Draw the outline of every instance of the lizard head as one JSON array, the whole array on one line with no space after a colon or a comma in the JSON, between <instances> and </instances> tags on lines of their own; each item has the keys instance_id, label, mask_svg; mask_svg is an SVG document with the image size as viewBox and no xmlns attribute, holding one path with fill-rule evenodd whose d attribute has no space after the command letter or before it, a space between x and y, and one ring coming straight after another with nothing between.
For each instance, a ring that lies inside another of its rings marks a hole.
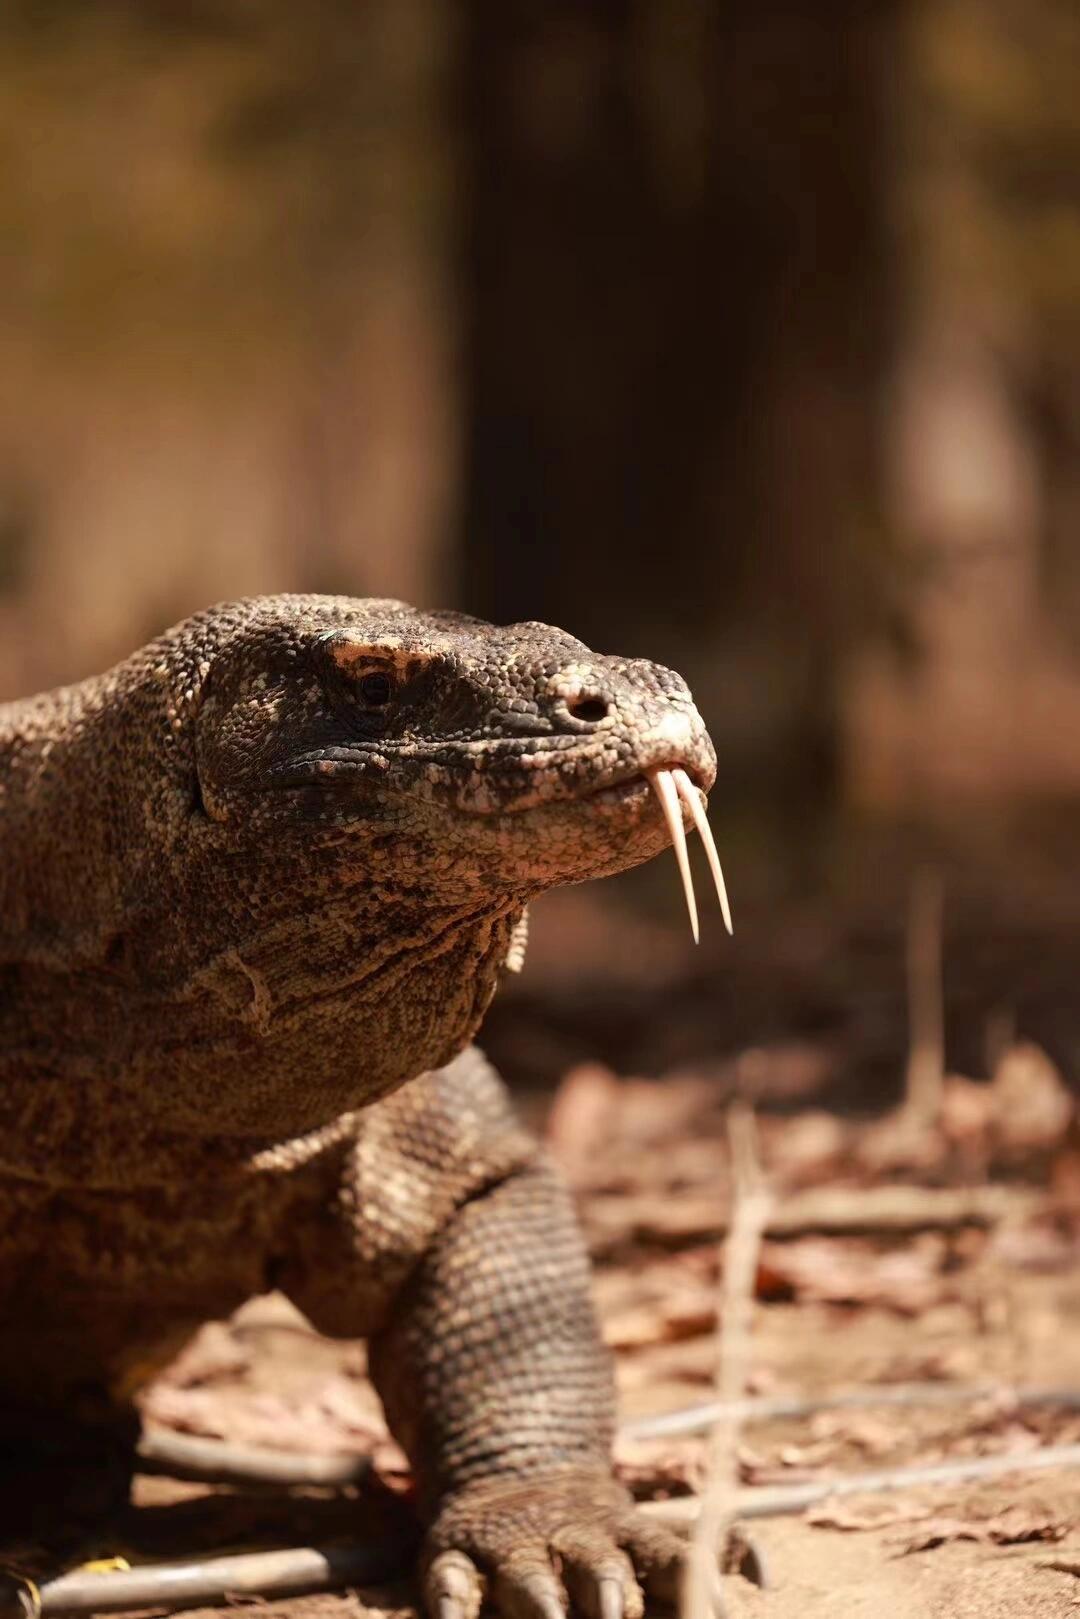
<instances>
[{"instance_id":1,"label":"lizard head","mask_svg":"<svg viewBox=\"0 0 1080 1619\"><path fill-rule=\"evenodd\" d=\"M719 887L719 867L704 818L704 796L715 780L715 751L681 676L647 660L597 654L563 630L533 622L496 626L456 613L418 611L398 603L284 596L249 605L232 633L220 637L203 686L198 715L197 763L203 804L212 820L258 827L265 838L314 840L373 870L390 864L412 883L459 894L464 886L527 897L547 887L610 874L652 858L674 840L686 882L684 819L703 828Z\"/></svg>"},{"instance_id":2,"label":"lizard head","mask_svg":"<svg viewBox=\"0 0 1080 1619\"><path fill-rule=\"evenodd\" d=\"M50 1027L86 1026L103 1067L137 1088L139 1114L167 1133L238 1137L244 1144L290 1141L448 1062L474 1038L504 970L520 957L523 908L545 888L614 873L662 853L674 838L685 868L684 824L704 823L704 796L715 780L715 753L682 678L649 661L597 654L563 631L533 622L499 627L457 614L419 611L395 602L280 595L218 606L185 621L92 685L70 738L35 778L38 794L90 784L85 892L92 896L101 970L87 973L87 928L77 931L59 1003L42 1003ZM58 886L58 912L72 908Z\"/></svg>"}]
</instances>

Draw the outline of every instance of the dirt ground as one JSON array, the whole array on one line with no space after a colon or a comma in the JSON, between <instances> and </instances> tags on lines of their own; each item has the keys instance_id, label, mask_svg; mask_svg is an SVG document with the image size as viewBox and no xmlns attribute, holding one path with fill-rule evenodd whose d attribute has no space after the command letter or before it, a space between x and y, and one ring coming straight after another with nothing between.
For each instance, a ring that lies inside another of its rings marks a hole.
<instances>
[{"instance_id":1,"label":"dirt ground","mask_svg":"<svg viewBox=\"0 0 1080 1619\"><path fill-rule=\"evenodd\" d=\"M755 1045L734 1042L709 1061L684 1042L688 1026L704 1051L716 1013L704 967L691 994L665 941L641 935L624 948L650 957L650 982L668 986L675 1050L655 1036L646 1078L619 1060L625 1031L601 999L609 1040L591 1038L599 1014L550 937L546 1023L525 991L495 1026L493 1046L508 1068L527 1040L537 1066L562 1075L554 1094L533 1087L522 1102L574 1184L596 1268L596 1298L617 1366L620 1400L619 1470L642 1501L687 1497L703 1483L703 1437L636 1438L624 1425L709 1400L716 1373L723 1244L733 1202L726 1106L735 1091L755 1102L760 1155L774 1198L756 1275L749 1396L823 1402L797 1416L747 1416L736 1439L737 1478L745 1490L949 1460L1015 1455L1018 1470L996 1479L821 1499L805 1516L759 1518L752 1527L770 1577L765 1591L734 1575L725 1582L730 1612L759 1618L1054 1619L1080 1610L1080 1468L1025 1472L1022 1464L1043 1447L1080 1443L1080 1296L1075 1281L1080 1229L1080 1131L1073 1094L1044 1048L986 1001L991 1060L978 1080L950 1073L929 1124L897 1111L906 1039L894 965L880 968L887 995L860 978L861 1013L838 995L832 1016L808 1013L787 967L774 969L778 1035ZM232 1322L210 1324L145 1400L146 1427L291 1452L369 1453L392 1498L370 1485L284 1495L140 1476L130 1511L101 1530L89 1553L153 1560L390 1533L409 1483L364 1374L363 1347L316 1340L283 1299L254 1300ZM294 1619L410 1611L413 1593L406 1575L394 1586L264 1604ZM866 1081L862 1108L851 1106L851 1078L889 1073L886 1086ZM882 1404L824 1404L850 1390L878 1391ZM641 998L625 1000L626 1021L641 1030ZM882 1059L875 1068L857 1042L869 1039ZM610 1061L577 1060L590 1044Z\"/></svg>"}]
</instances>

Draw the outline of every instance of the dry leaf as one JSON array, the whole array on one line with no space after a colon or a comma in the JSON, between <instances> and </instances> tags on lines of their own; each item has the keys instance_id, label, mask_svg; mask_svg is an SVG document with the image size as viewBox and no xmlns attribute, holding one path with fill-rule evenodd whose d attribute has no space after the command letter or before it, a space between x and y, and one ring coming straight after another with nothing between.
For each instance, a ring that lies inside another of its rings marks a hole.
<instances>
[{"instance_id":1,"label":"dry leaf","mask_svg":"<svg viewBox=\"0 0 1080 1619\"><path fill-rule=\"evenodd\" d=\"M943 1274L946 1249L943 1239L935 1234L925 1234L903 1248L882 1250L869 1243L849 1239L807 1238L785 1243L771 1243L764 1245L758 1280L759 1295L768 1298L790 1298L842 1304L873 1304L914 1316L950 1295L953 1285Z\"/></svg>"},{"instance_id":2,"label":"dry leaf","mask_svg":"<svg viewBox=\"0 0 1080 1619\"><path fill-rule=\"evenodd\" d=\"M1009 1048L999 1063L991 1083L995 1133L1002 1146L1019 1151L1029 1151L1052 1147L1063 1139L1076 1110L1074 1100L1059 1071L1042 1049L1031 1043L1019 1043Z\"/></svg>"},{"instance_id":3,"label":"dry leaf","mask_svg":"<svg viewBox=\"0 0 1080 1619\"><path fill-rule=\"evenodd\" d=\"M211 1321L201 1327L170 1364L166 1375L171 1383L178 1387L188 1387L211 1382L226 1376L233 1376L249 1368L253 1358L250 1346L238 1340L229 1324L222 1321Z\"/></svg>"},{"instance_id":4,"label":"dry leaf","mask_svg":"<svg viewBox=\"0 0 1080 1619\"><path fill-rule=\"evenodd\" d=\"M804 1521L813 1527L852 1532L874 1530L902 1523L920 1521L929 1516L930 1508L901 1498L882 1502L862 1508L826 1502L807 1511Z\"/></svg>"},{"instance_id":5,"label":"dry leaf","mask_svg":"<svg viewBox=\"0 0 1080 1619\"><path fill-rule=\"evenodd\" d=\"M939 1516L926 1519L917 1533L896 1542L904 1553L933 1549L952 1541L964 1540L997 1545L1010 1545L1034 1542L1057 1542L1065 1537L1069 1526L1050 1515L1015 1506L987 1519L976 1520Z\"/></svg>"},{"instance_id":6,"label":"dry leaf","mask_svg":"<svg viewBox=\"0 0 1080 1619\"><path fill-rule=\"evenodd\" d=\"M571 1173L610 1138L619 1100L619 1081L610 1069L596 1062L575 1066L565 1074L556 1092L547 1120L546 1135L549 1146Z\"/></svg>"},{"instance_id":7,"label":"dry leaf","mask_svg":"<svg viewBox=\"0 0 1080 1619\"><path fill-rule=\"evenodd\" d=\"M835 1168L848 1143L849 1129L833 1115L816 1110L783 1122L781 1127L768 1130L766 1134L766 1156L769 1171L785 1188L819 1183Z\"/></svg>"}]
</instances>

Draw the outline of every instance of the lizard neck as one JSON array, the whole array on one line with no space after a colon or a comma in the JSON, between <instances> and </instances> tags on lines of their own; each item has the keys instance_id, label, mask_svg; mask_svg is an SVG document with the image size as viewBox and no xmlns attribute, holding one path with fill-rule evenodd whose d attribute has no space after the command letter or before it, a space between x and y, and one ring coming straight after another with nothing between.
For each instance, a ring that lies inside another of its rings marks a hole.
<instances>
[{"instance_id":1,"label":"lizard neck","mask_svg":"<svg viewBox=\"0 0 1080 1619\"><path fill-rule=\"evenodd\" d=\"M349 906L317 908L222 946L161 984L117 969L63 972L32 963L7 970L6 993L0 996L0 1139L19 1143L18 1162L5 1165L12 1173L57 1184L110 1185L152 1184L191 1172L192 1153L236 1165L371 1103L424 1072L444 1065L472 1040L498 983L520 907L509 904L460 906L420 917L382 911L380 930L364 932L364 916L378 900L353 893ZM59 1026L68 1032L63 1044L49 1036Z\"/></svg>"}]
</instances>

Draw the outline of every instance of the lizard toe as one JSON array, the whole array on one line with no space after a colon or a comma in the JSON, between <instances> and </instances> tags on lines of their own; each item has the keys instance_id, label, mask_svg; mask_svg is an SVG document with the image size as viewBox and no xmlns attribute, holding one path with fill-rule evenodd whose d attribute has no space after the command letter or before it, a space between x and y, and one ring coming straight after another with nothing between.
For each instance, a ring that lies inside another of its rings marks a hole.
<instances>
[{"instance_id":1,"label":"lizard toe","mask_svg":"<svg viewBox=\"0 0 1080 1619\"><path fill-rule=\"evenodd\" d=\"M642 1619L644 1600L630 1559L603 1530L574 1528L560 1531L553 1539L552 1549L558 1556L574 1610L588 1619Z\"/></svg>"},{"instance_id":2,"label":"lizard toe","mask_svg":"<svg viewBox=\"0 0 1080 1619\"><path fill-rule=\"evenodd\" d=\"M432 1619L477 1619L484 1595L484 1583L478 1570L465 1554L455 1549L439 1553L430 1560L423 1580L425 1607Z\"/></svg>"},{"instance_id":3,"label":"lizard toe","mask_svg":"<svg viewBox=\"0 0 1080 1619\"><path fill-rule=\"evenodd\" d=\"M679 1604L686 1561L687 1543L666 1525L652 1520L634 1508L625 1515L618 1526L617 1535L618 1542L628 1556L647 1595L660 1604L673 1607Z\"/></svg>"},{"instance_id":4,"label":"lizard toe","mask_svg":"<svg viewBox=\"0 0 1080 1619\"><path fill-rule=\"evenodd\" d=\"M648 1596L667 1607L679 1605L690 1552L689 1543L664 1524L653 1521L636 1509L625 1516L617 1538L630 1557ZM754 1538L739 1524L728 1531L723 1549L715 1565L715 1573L738 1574L762 1590L770 1585L767 1566L760 1547Z\"/></svg>"},{"instance_id":5,"label":"lizard toe","mask_svg":"<svg viewBox=\"0 0 1080 1619\"><path fill-rule=\"evenodd\" d=\"M495 1571L493 1589L496 1605L503 1619L565 1619L568 1606L567 1592L553 1569L546 1547L541 1546L527 1547L504 1560Z\"/></svg>"}]
</instances>

